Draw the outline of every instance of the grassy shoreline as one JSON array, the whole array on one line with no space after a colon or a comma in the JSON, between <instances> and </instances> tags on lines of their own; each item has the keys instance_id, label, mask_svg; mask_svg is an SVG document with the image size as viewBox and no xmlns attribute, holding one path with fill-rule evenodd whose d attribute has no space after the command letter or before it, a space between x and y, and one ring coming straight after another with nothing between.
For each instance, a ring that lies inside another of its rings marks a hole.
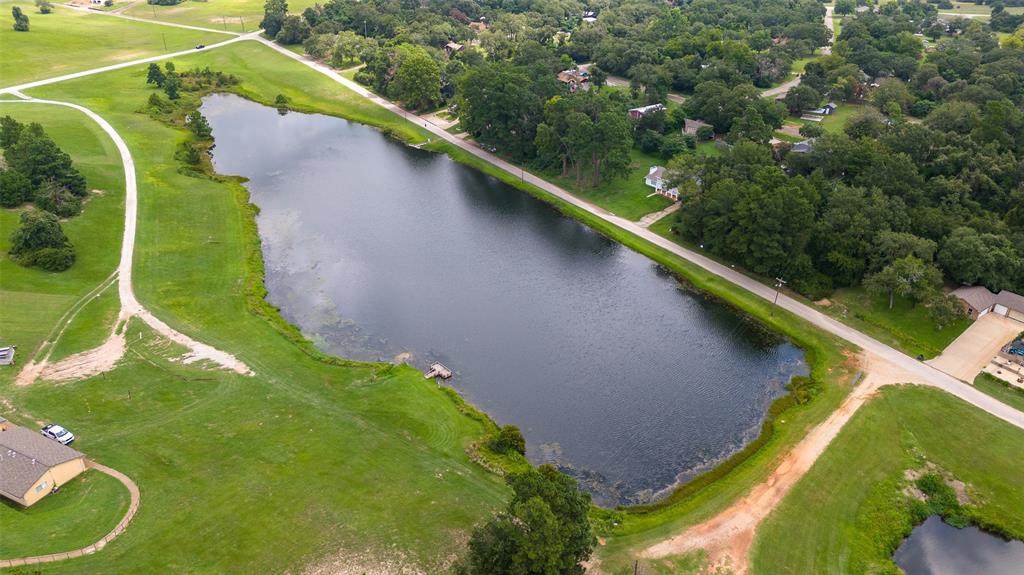
<instances>
[{"instance_id":1,"label":"grassy shoreline","mask_svg":"<svg viewBox=\"0 0 1024 575\"><path fill-rule=\"evenodd\" d=\"M139 117L111 103L107 83L124 84L114 100L142 103L149 89L143 86L144 69L112 72L101 79L84 79L39 89L48 98L79 101L107 117L131 143L142 183L137 267L138 295L169 323L231 351L240 348L235 323L243 320L253 331L242 356L278 385L284 384L276 358L254 357L273 347L275 355L293 356L286 351L296 346L292 338L266 337L281 332L271 321L271 331L258 326L269 323L249 303L255 294L248 283L256 277L249 259L261 260L252 207L238 182L225 191L224 183L184 180L170 168L150 159L170 156L166 150L183 131L153 130ZM845 397L852 369L843 365L849 347L791 315L672 254L533 187L520 185L515 178L447 143L435 142L429 147L542 198L567 215L667 267L696 287L752 316L806 350L814 377L824 384L816 401L778 413L778 428L764 444L725 476L696 493L654 510L613 512L621 521L601 557L616 553L624 560L632 546L662 535L721 509L765 476L773 465L804 432L826 416ZM244 76L238 94L269 105L277 93L289 95L294 109L335 115L375 126L407 142L423 142L427 135L416 126L328 82L294 61L249 63L248 57L266 55L262 46L241 44L180 59L179 67L196 63ZM325 366L357 378L344 389L379 388L382 381L413 381L418 376L409 367L380 372L374 368ZM122 390L142 374L155 371L134 359L110 375L98 378ZM120 465L116 442L106 441L100 457L134 476L151 474L151 469L127 461ZM215 237L238 234L241 241L220 249L223 239L200 246L212 253L199 256L195 240L228 223L230 228ZM283 388L287 395L318 403L303 388L303 379L331 377L325 374L287 377L298 378ZM38 408L52 400L54 391L42 387L17 395ZM191 202L211 202L220 197L204 214L185 215L180 206L188 196ZM194 219L168 237L157 222L183 217ZM83 429L99 433L119 411L93 416L94 422ZM135 545L146 548L130 530L117 556L130 553ZM458 424L479 440L488 428L469 416L472 425ZM224 306L215 298L197 298L196 293L236 293ZM452 413L462 411L447 392L430 392L431 396L448 402ZM228 389L256 382L238 382L234 376L215 375ZM146 534L146 524L157 519L143 513L133 532ZM247 560L265 568L283 565L267 557ZM197 378L210 379L203 371L177 367ZM203 276L205 269L224 269L224 273L211 277ZM303 364L287 371L323 371ZM234 314L252 311L256 324ZM435 544L419 548L421 553L438 552ZM249 67L260 65L260 74L248 74ZM212 406L221 403L221 397L209 397ZM374 413L386 406L366 405ZM216 558L196 557L206 565ZM292 566L304 556L287 558ZM242 286L230 279L241 274ZM426 393L429 387L419 383L416 388ZM392 435L402 433L398 427L385 433ZM98 567L97 559L89 558L86 563ZM186 197L181 183L192 188ZM182 265L190 257L203 260ZM397 423L375 423L391 428ZM275 339L286 341L286 350Z\"/></svg>"}]
</instances>

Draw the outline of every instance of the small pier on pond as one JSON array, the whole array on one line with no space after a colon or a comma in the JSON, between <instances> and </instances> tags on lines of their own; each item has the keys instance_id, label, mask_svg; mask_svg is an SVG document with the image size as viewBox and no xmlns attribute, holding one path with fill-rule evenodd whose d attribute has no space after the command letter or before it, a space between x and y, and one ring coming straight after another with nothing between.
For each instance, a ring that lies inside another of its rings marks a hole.
<instances>
[{"instance_id":1,"label":"small pier on pond","mask_svg":"<svg viewBox=\"0 0 1024 575\"><path fill-rule=\"evenodd\" d=\"M452 375L452 371L444 365L440 363L432 363L429 370L425 375L426 380L427 379L439 377L443 379L449 379Z\"/></svg>"}]
</instances>

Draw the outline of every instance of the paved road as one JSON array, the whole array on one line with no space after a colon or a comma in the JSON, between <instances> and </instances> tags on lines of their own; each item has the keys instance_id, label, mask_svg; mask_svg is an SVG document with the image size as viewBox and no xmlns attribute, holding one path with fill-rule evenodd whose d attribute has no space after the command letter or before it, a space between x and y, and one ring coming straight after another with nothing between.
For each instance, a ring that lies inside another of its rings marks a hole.
<instances>
[{"instance_id":1,"label":"paved road","mask_svg":"<svg viewBox=\"0 0 1024 575\"><path fill-rule=\"evenodd\" d=\"M637 224L589 203L550 183L484 150L472 143L459 138L426 121L421 121L422 126L434 135L472 154L568 203L578 207L618 227L642 238L701 267L710 272L767 300L773 300L776 293L773 289L701 254L685 248ZM878 356L933 386L944 390L1024 430L1024 414L967 384L910 357L786 295L779 295L778 305L822 329L854 344ZM263 38L255 39L283 55L300 62L398 115L407 116L406 111L323 65L309 60Z\"/></svg>"},{"instance_id":2,"label":"paved road","mask_svg":"<svg viewBox=\"0 0 1024 575\"><path fill-rule=\"evenodd\" d=\"M705 269L710 272L767 300L775 299L775 290L701 254L685 248L638 225L578 198L566 191L504 160L417 117L423 127L436 136L541 189L559 199L576 206L622 229L638 236ZM942 389L1020 428L1024 428L1024 414L994 399L971 386L910 357L786 295L778 297L778 305L822 329L877 355L934 386ZM300 62L351 90L400 116L407 117L406 111L323 65L309 60L259 36L255 31L206 48L211 49L240 41L258 41L284 56ZM191 53L187 51L162 56L158 56L2 89L1 94L86 76ZM81 106L60 103L84 110ZM131 172L134 179L134 167Z\"/></svg>"},{"instance_id":3,"label":"paved road","mask_svg":"<svg viewBox=\"0 0 1024 575\"><path fill-rule=\"evenodd\" d=\"M101 11L82 6L76 6L64 4L57 4L59 7L100 16L106 16L115 17L127 20L191 30L223 34L227 35L238 36L242 34L218 29L189 25L131 16L121 14L119 10L129 7L125 6L117 11Z\"/></svg>"},{"instance_id":4,"label":"paved road","mask_svg":"<svg viewBox=\"0 0 1024 575\"><path fill-rule=\"evenodd\" d=\"M111 541L124 532L138 510L140 501L140 492L138 486L126 475L118 471L90 460L86 460L86 467L93 469L117 479L128 489L130 496L130 503L127 512L113 529L109 533L93 544L75 550L44 555L12 559L0 559L0 568L8 568L59 561L91 554L102 549Z\"/></svg>"},{"instance_id":5,"label":"paved road","mask_svg":"<svg viewBox=\"0 0 1024 575\"><path fill-rule=\"evenodd\" d=\"M74 79L159 61L192 54L213 49L248 39L262 32L258 31L249 34L241 35L236 35L225 41L209 45L201 50L192 49L154 56L120 63L99 68L81 71L64 75L3 88L0 88L0 94L17 92ZM162 25L170 25L166 23L158 23ZM108 15L112 17L119 17L116 15ZM153 23L154 21L147 21Z\"/></svg>"},{"instance_id":6,"label":"paved road","mask_svg":"<svg viewBox=\"0 0 1024 575\"><path fill-rule=\"evenodd\" d=\"M767 89L761 92L762 97L774 97L785 94L792 88L800 84L801 79L799 75L797 77L781 84L773 88ZM834 23L832 18L833 10L833 6L826 6L826 13L824 17L824 23L826 27L834 33ZM822 56L831 54L831 46L833 39L830 39L829 44L820 48Z\"/></svg>"}]
</instances>

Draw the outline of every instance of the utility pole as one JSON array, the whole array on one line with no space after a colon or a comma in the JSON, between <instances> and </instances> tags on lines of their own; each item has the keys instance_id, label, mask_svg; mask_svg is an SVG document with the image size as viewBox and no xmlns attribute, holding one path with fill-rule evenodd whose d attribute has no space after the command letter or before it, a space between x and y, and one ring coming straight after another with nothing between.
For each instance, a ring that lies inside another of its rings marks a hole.
<instances>
[{"instance_id":1,"label":"utility pole","mask_svg":"<svg viewBox=\"0 0 1024 575\"><path fill-rule=\"evenodd\" d=\"M780 293L781 289L787 282L781 278L777 277L776 276L775 281L776 281L775 286L776 291L773 303L773 305L777 305L778 298Z\"/></svg>"},{"instance_id":2,"label":"utility pole","mask_svg":"<svg viewBox=\"0 0 1024 575\"><path fill-rule=\"evenodd\" d=\"M166 37L165 33L162 33L162 36L164 48L165 53L168 50L166 42Z\"/></svg>"},{"instance_id":3,"label":"utility pole","mask_svg":"<svg viewBox=\"0 0 1024 575\"><path fill-rule=\"evenodd\" d=\"M244 18L243 17L239 17L242 30L243 33L245 33L244 20Z\"/></svg>"}]
</instances>

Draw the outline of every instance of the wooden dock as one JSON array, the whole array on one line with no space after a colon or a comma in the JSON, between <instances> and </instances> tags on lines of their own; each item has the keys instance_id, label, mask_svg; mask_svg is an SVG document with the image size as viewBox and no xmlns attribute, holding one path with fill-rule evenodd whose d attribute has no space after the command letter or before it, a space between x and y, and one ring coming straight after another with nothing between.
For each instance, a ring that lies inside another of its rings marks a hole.
<instances>
[{"instance_id":1,"label":"wooden dock","mask_svg":"<svg viewBox=\"0 0 1024 575\"><path fill-rule=\"evenodd\" d=\"M425 378L428 379L439 377L443 379L449 379L452 375L452 371L441 363L434 363L430 365L430 370L425 374Z\"/></svg>"}]
</instances>

